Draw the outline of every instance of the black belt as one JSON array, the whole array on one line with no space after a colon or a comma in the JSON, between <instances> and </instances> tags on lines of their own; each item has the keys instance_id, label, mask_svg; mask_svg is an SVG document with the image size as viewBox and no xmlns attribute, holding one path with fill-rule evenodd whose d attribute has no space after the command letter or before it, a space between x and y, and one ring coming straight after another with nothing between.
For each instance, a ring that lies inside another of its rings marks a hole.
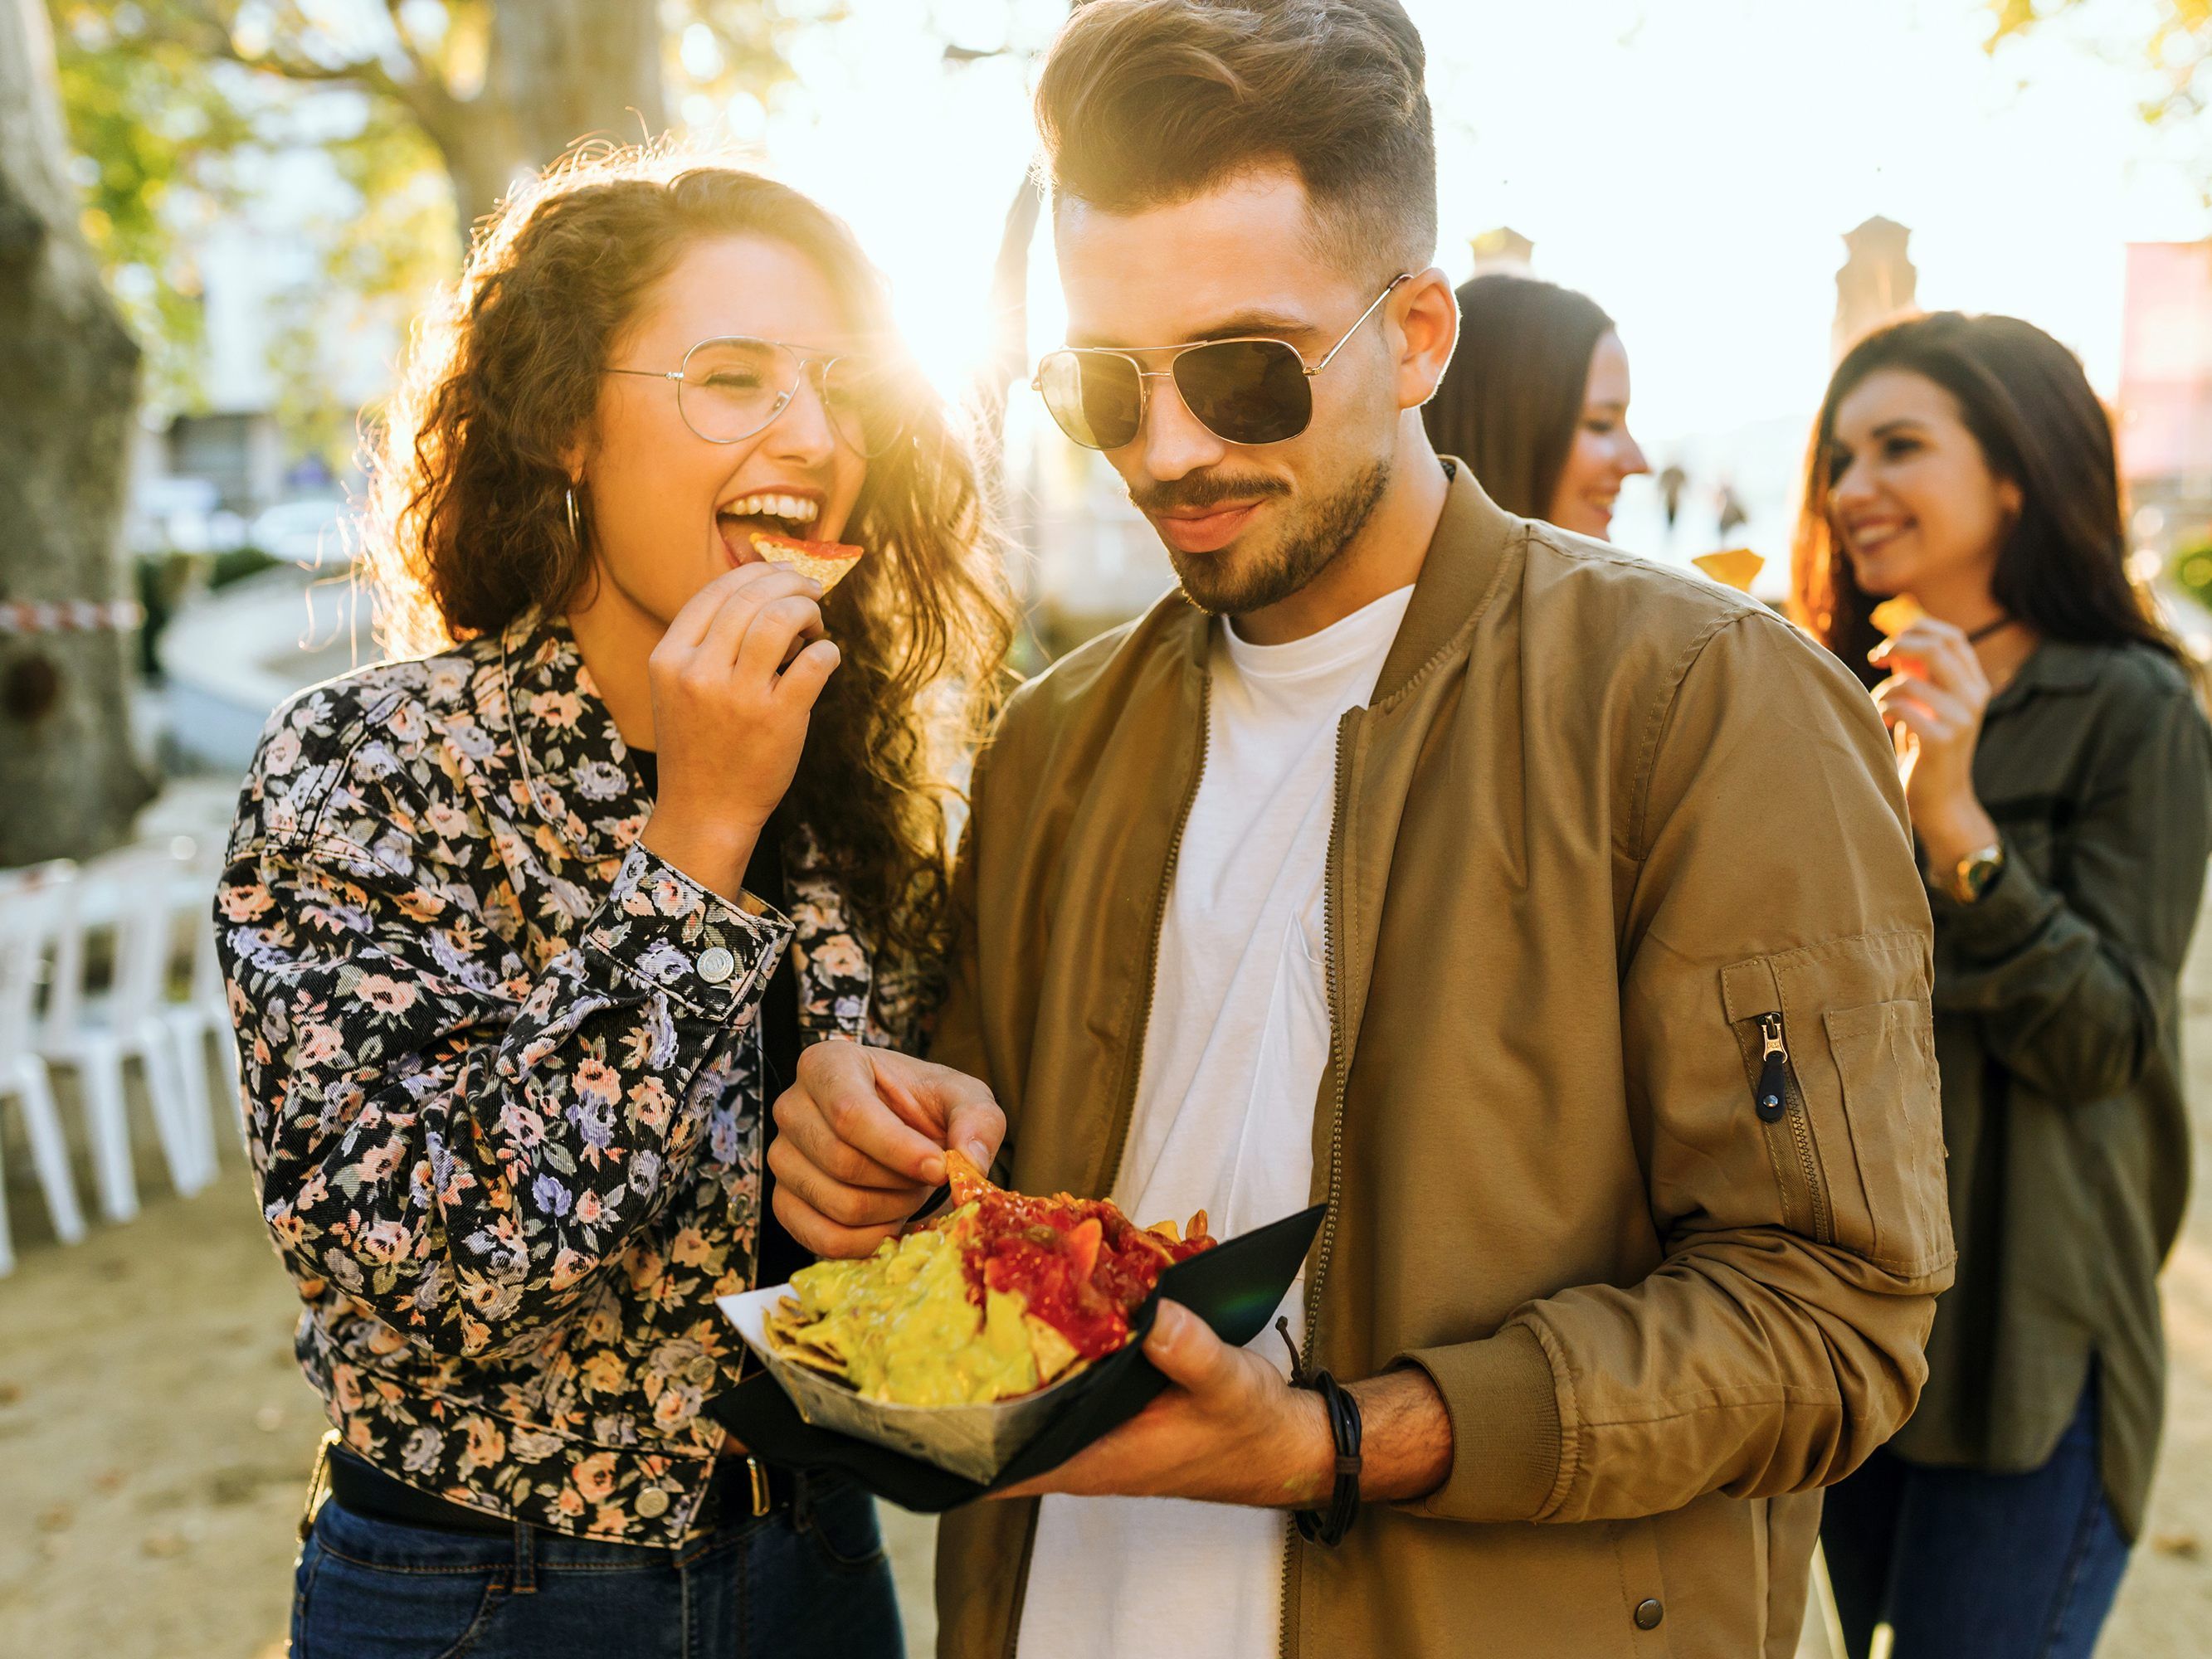
<instances>
[{"instance_id":1,"label":"black belt","mask_svg":"<svg viewBox=\"0 0 2212 1659\"><path fill-rule=\"evenodd\" d=\"M450 1532L504 1537L513 1537L516 1521L453 1502L406 1485L343 1449L325 1442L322 1473L330 1496L349 1512L368 1518ZM788 1469L765 1464L749 1455L729 1455L718 1459L700 1523L706 1528L749 1516L757 1517L790 1509L798 1495L799 1477Z\"/></svg>"}]
</instances>

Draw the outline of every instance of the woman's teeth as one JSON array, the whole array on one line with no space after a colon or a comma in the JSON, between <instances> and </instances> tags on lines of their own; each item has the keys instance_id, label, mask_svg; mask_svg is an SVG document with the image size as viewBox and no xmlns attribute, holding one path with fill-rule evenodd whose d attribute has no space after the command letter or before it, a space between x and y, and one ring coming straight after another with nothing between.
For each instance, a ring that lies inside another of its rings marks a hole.
<instances>
[{"instance_id":1,"label":"woman's teeth","mask_svg":"<svg viewBox=\"0 0 2212 1659\"><path fill-rule=\"evenodd\" d=\"M728 504L720 510L723 514L743 517L773 516L793 524L812 523L819 514L818 503L805 498L779 495L752 495Z\"/></svg>"}]
</instances>

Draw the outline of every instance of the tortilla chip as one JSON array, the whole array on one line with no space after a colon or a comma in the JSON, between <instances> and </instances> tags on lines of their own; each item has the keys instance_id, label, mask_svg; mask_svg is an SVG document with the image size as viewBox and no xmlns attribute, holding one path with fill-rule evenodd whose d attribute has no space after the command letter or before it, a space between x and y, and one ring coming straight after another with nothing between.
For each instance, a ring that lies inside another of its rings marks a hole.
<instances>
[{"instance_id":1,"label":"tortilla chip","mask_svg":"<svg viewBox=\"0 0 2212 1659\"><path fill-rule=\"evenodd\" d=\"M795 570L818 581L824 595L854 569L865 550L856 545L805 540L757 530L750 534L751 545L766 562Z\"/></svg>"},{"instance_id":2,"label":"tortilla chip","mask_svg":"<svg viewBox=\"0 0 2212 1659\"><path fill-rule=\"evenodd\" d=\"M951 1191L951 1204L956 1208L963 1206L996 1189L984 1171L959 1149L948 1149L945 1153L947 1177Z\"/></svg>"},{"instance_id":3,"label":"tortilla chip","mask_svg":"<svg viewBox=\"0 0 2212 1659\"><path fill-rule=\"evenodd\" d=\"M1869 618L1878 630L1887 637L1894 637L1918 622L1926 613L1918 602L1909 595L1899 595L1883 601L1873 608Z\"/></svg>"},{"instance_id":4,"label":"tortilla chip","mask_svg":"<svg viewBox=\"0 0 2212 1659\"><path fill-rule=\"evenodd\" d=\"M1738 548L1722 550L1695 556L1691 562L1696 568L1716 581L1739 591L1748 592L1752 583L1764 566L1765 559L1750 549Z\"/></svg>"},{"instance_id":5,"label":"tortilla chip","mask_svg":"<svg viewBox=\"0 0 2212 1659\"><path fill-rule=\"evenodd\" d=\"M1080 1362L1078 1352L1064 1334L1037 1316L1025 1311L1022 1316L1032 1356L1036 1364L1040 1386L1053 1382Z\"/></svg>"}]
</instances>

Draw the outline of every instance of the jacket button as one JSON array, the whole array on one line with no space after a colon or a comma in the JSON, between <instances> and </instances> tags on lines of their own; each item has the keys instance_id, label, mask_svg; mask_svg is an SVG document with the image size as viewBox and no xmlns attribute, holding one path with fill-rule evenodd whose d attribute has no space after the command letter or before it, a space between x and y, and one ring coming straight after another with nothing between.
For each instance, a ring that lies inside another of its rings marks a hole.
<instances>
[{"instance_id":1,"label":"jacket button","mask_svg":"<svg viewBox=\"0 0 2212 1659\"><path fill-rule=\"evenodd\" d=\"M732 952L722 946L711 946L701 954L697 963L697 969L702 978L712 984L719 984L727 981L734 971L735 961Z\"/></svg>"},{"instance_id":2,"label":"jacket button","mask_svg":"<svg viewBox=\"0 0 2212 1659\"><path fill-rule=\"evenodd\" d=\"M1646 1598L1636 1605L1632 1615L1634 1623L1639 1630L1649 1631L1657 1628L1663 1618L1663 1606L1656 1598Z\"/></svg>"}]
</instances>

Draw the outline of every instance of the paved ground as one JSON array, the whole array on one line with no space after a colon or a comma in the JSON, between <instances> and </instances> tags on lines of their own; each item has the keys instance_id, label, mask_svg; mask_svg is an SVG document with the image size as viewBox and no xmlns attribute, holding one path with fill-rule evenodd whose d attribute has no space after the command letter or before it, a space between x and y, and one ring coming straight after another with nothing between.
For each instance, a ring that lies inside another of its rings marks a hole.
<instances>
[{"instance_id":1,"label":"paved ground","mask_svg":"<svg viewBox=\"0 0 2212 1659\"><path fill-rule=\"evenodd\" d=\"M0 1129L22 1265L0 1291L0 1650L26 1656L105 1655L109 1659L272 1659L282 1653L299 1492L320 1425L318 1405L292 1366L289 1337L294 1300L262 1237L235 1153L216 1187L189 1201L167 1196L149 1173L147 1212L127 1227L98 1227L88 1243L65 1251L46 1239L18 1127L9 1119ZM2187 1659L2212 1653L2212 1205L2199 1204L2166 1282L2173 1365L2166 1447L2149 1525L2101 1651L2109 1659ZM2200 1170L2212 1170L2212 927L2201 928L2186 990ZM929 1651L928 1523L896 1514L889 1517L914 1652Z\"/></svg>"}]
</instances>

